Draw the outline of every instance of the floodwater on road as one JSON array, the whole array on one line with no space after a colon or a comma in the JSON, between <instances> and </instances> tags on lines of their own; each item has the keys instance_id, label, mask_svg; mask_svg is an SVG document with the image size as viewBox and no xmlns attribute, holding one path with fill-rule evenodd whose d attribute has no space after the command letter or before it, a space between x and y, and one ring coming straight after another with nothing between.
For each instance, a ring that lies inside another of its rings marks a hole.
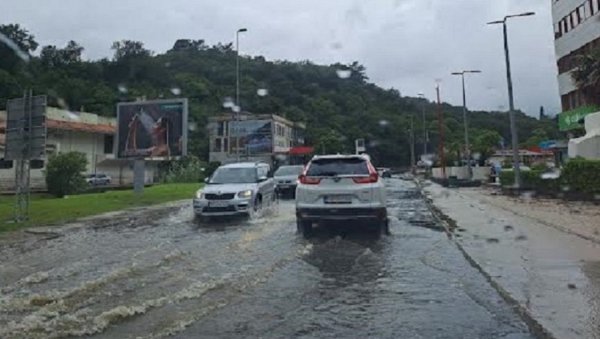
<instances>
[{"instance_id":1,"label":"floodwater on road","mask_svg":"<svg viewBox=\"0 0 600 339\"><path fill-rule=\"evenodd\" d=\"M293 201L281 201L252 220L233 220L207 225L193 223L191 206L114 219L79 228L55 229L59 236L33 241L12 242L0 239L0 338L96 337L101 338L155 338L169 336L180 338L315 338L532 338L525 323L474 268L469 265L455 245L440 229L414 183L387 178L389 211L392 235L379 238L357 227L335 226L319 231L314 238L304 239L296 233Z\"/></svg>"}]
</instances>

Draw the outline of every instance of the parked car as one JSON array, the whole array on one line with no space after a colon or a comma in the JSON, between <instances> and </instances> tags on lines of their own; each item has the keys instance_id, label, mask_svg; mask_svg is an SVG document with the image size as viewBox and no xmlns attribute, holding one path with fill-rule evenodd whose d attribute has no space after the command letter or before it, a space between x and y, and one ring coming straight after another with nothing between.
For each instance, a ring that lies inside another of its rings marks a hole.
<instances>
[{"instance_id":1,"label":"parked car","mask_svg":"<svg viewBox=\"0 0 600 339\"><path fill-rule=\"evenodd\" d=\"M380 177L385 178L391 178L391 169L389 168L383 168L379 167L381 168L377 168L377 172Z\"/></svg>"},{"instance_id":2,"label":"parked car","mask_svg":"<svg viewBox=\"0 0 600 339\"><path fill-rule=\"evenodd\" d=\"M368 158L362 155L328 155L326 156L315 156L308 164L299 178L296 193L296 214L298 231L305 236L310 236L313 230L313 223L323 223L329 221L343 221L358 220L368 223L381 233L388 233L389 229L387 215L385 186Z\"/></svg>"},{"instance_id":3,"label":"parked car","mask_svg":"<svg viewBox=\"0 0 600 339\"><path fill-rule=\"evenodd\" d=\"M277 169L274 174L274 179L276 186L276 191L279 196L290 194L295 197L295 192L299 175L303 172L304 166L302 165L295 165L293 166L282 166Z\"/></svg>"},{"instance_id":4,"label":"parked car","mask_svg":"<svg viewBox=\"0 0 600 339\"><path fill-rule=\"evenodd\" d=\"M87 175L85 179L88 184L94 186L109 185L111 182L111 177L105 174L99 173L95 173L97 174L91 174Z\"/></svg>"},{"instance_id":5,"label":"parked car","mask_svg":"<svg viewBox=\"0 0 600 339\"><path fill-rule=\"evenodd\" d=\"M194 213L199 218L241 215L251 216L262 208L264 204L268 204L276 199L274 180L268 177L270 168L268 164L260 162L249 162L245 163L237 163L220 166L206 181L205 187L197 191L193 204Z\"/></svg>"}]
</instances>

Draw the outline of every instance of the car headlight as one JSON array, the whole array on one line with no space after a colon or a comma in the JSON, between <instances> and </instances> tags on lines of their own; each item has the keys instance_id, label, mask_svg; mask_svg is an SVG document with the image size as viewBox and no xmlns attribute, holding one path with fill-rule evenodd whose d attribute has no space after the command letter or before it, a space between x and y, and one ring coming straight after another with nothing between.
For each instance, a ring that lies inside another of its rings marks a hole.
<instances>
[{"instance_id":1,"label":"car headlight","mask_svg":"<svg viewBox=\"0 0 600 339\"><path fill-rule=\"evenodd\" d=\"M202 199L204 195L203 191L199 190L196 193L196 198L198 199Z\"/></svg>"},{"instance_id":2,"label":"car headlight","mask_svg":"<svg viewBox=\"0 0 600 339\"><path fill-rule=\"evenodd\" d=\"M252 191L250 190L244 190L246 191L242 191L238 193L238 197L243 198L250 198L252 195Z\"/></svg>"}]
</instances>

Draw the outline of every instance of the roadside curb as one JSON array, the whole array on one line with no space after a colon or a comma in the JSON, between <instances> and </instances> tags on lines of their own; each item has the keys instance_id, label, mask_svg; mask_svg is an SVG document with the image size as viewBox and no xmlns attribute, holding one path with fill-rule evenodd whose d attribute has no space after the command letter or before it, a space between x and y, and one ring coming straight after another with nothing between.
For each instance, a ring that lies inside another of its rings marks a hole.
<instances>
[{"instance_id":1,"label":"roadside curb","mask_svg":"<svg viewBox=\"0 0 600 339\"><path fill-rule=\"evenodd\" d=\"M471 266L477 270L510 306L516 311L532 333L538 338L549 339L557 339L550 331L537 321L524 305L511 295L509 291L504 288L477 262L459 242L455 240L454 231L459 225L456 221L444 213L436 206L431 198L425 192L421 181L415 181L423 196L425 201L433 216L443 226L448 237L456 246Z\"/></svg>"}]
</instances>

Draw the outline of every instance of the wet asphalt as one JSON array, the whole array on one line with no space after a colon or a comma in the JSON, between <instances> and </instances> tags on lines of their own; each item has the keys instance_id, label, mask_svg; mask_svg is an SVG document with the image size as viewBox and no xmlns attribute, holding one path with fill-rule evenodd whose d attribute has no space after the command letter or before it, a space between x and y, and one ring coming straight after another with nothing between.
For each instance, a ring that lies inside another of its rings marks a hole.
<instances>
[{"instance_id":1,"label":"wet asphalt","mask_svg":"<svg viewBox=\"0 0 600 339\"><path fill-rule=\"evenodd\" d=\"M0 242L0 338L45 338L68 337L113 338L156 338L168 336L181 338L532 338L528 328L516 312L465 259L456 245L442 230L414 183L397 179L386 179L388 188L388 210L392 235L379 237L357 226L335 225L318 231L313 239L305 239L296 233L293 201L280 201L252 220L235 220L199 225L193 221L191 206L159 210L139 216L125 216L76 228L57 229L55 235L34 241Z\"/></svg>"}]
</instances>

